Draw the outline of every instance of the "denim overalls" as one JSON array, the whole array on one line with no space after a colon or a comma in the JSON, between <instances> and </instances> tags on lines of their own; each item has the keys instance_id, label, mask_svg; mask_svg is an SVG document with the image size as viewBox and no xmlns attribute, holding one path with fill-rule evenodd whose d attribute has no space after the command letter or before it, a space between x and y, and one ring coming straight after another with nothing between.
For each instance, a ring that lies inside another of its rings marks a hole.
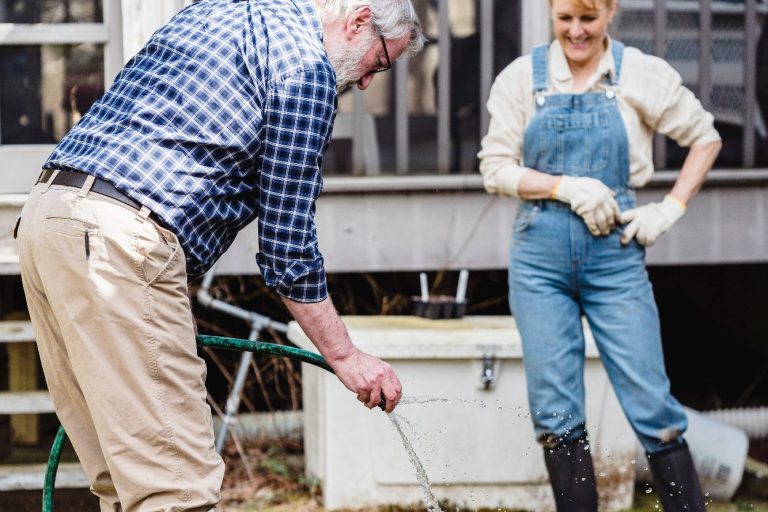
<instances>
[{"instance_id":1,"label":"denim overalls","mask_svg":"<svg viewBox=\"0 0 768 512\"><path fill-rule=\"evenodd\" d=\"M607 236L591 236L583 220L565 203L550 201L522 201L514 223L509 270L510 305L522 337L530 409L537 437L546 444L568 442L585 434L584 385L585 344L580 317L586 315L606 370L624 411L647 452L654 453L669 446L688 425L681 404L672 396L664 366L658 314L645 266L645 249L633 240L627 247L620 244L621 227ZM634 193L629 186L629 153L627 135L616 100L624 46L616 41L611 42L616 73L605 91L579 94L548 94L547 45L536 47L532 53L536 111L524 134L523 153L524 166L555 175L586 176L598 179L615 191L621 211L635 207Z\"/></svg>"}]
</instances>

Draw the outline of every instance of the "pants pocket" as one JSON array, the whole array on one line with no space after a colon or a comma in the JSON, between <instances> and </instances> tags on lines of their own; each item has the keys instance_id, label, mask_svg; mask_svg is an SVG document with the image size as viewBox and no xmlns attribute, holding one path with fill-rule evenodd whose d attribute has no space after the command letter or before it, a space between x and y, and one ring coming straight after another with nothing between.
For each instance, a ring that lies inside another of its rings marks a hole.
<instances>
[{"instance_id":1,"label":"pants pocket","mask_svg":"<svg viewBox=\"0 0 768 512\"><path fill-rule=\"evenodd\" d=\"M47 216L42 227L46 231L63 235L75 237L83 237L87 231L92 236L98 232L99 226L92 222L75 217Z\"/></svg>"},{"instance_id":2,"label":"pants pocket","mask_svg":"<svg viewBox=\"0 0 768 512\"><path fill-rule=\"evenodd\" d=\"M528 229L538 213L540 209L539 206L527 204L522 204L513 223L513 233L520 233Z\"/></svg>"},{"instance_id":3,"label":"pants pocket","mask_svg":"<svg viewBox=\"0 0 768 512\"><path fill-rule=\"evenodd\" d=\"M157 226L149 220L142 223L142 228L137 235L136 250L140 256L140 267L145 284L152 285L160 279L171 265L178 258L180 250L177 237L171 232Z\"/></svg>"},{"instance_id":4,"label":"pants pocket","mask_svg":"<svg viewBox=\"0 0 768 512\"><path fill-rule=\"evenodd\" d=\"M85 260L90 259L91 247L91 239L99 236L99 226L92 222L75 217L51 216L47 216L43 224L43 230L50 234L61 237L55 243L59 250L63 251L67 249L67 255L77 258L80 251ZM81 249L77 249L77 246L65 241L71 239L82 239Z\"/></svg>"}]
</instances>

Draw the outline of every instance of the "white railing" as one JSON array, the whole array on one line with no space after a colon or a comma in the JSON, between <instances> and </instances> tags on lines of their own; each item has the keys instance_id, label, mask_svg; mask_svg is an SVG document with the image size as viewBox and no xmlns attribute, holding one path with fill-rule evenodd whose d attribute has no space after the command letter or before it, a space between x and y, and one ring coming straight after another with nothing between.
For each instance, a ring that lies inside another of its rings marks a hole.
<instances>
[{"instance_id":1,"label":"white railing","mask_svg":"<svg viewBox=\"0 0 768 512\"><path fill-rule=\"evenodd\" d=\"M352 131L353 165L352 175L475 173L476 165L469 153L477 147L488 126L488 115L485 106L495 74L501 69L499 35L515 34L517 49L528 50L531 43L550 40L549 23L541 23L543 0L460 0L474 5L474 37L478 39L473 69L465 69L458 54L465 49L456 37L446 37L460 12L454 0L414 0L415 5L435 21L425 29L432 39L429 51L437 52L437 64L433 74L435 89L434 111L422 115L413 112L414 95L430 85L419 75L418 63L397 62L392 72L391 81L383 97L389 108L374 115L367 113L361 99L355 99L352 117L366 119L356 124L367 128ZM647 52L664 57L680 72L686 85L693 89L718 122L743 130L743 135L731 138L731 144L741 148L740 163L743 168L755 168L758 152L768 134L760 112L757 90L759 57L768 64L767 48L758 50L758 39L768 13L768 0L621 0L619 13L612 27L618 38ZM457 83L465 88L467 83L476 89L475 111L463 119L456 111ZM659 136L654 148L657 169L668 168L667 142ZM499 19L499 8L515 10L518 24L509 26ZM379 147L379 158L363 157L371 147ZM428 127L429 143L415 142L424 137L424 126ZM477 127L476 133L469 133L467 127ZM371 144L372 135L377 143Z\"/></svg>"},{"instance_id":2,"label":"white railing","mask_svg":"<svg viewBox=\"0 0 768 512\"><path fill-rule=\"evenodd\" d=\"M754 167L757 147L756 134L765 140L766 132L757 100L758 38L768 10L768 2L760 0L622 0L617 23L620 36L639 46L646 44L645 50L667 59L681 74L685 83L696 91L704 106L713 112L717 121L742 126L742 166L748 168ZM655 145L656 166L663 169L667 166L666 141L658 136ZM646 26L652 16L652 26Z\"/></svg>"}]
</instances>

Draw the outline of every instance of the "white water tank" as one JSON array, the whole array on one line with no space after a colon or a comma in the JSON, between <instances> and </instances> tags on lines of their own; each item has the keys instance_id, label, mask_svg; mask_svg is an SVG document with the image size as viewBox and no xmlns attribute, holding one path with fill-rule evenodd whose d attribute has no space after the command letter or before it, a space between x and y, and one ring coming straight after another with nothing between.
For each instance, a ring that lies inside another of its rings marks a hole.
<instances>
[{"instance_id":1,"label":"white water tank","mask_svg":"<svg viewBox=\"0 0 768 512\"><path fill-rule=\"evenodd\" d=\"M347 317L343 318L357 347L391 363L403 383L404 397L448 398L452 401L400 405L396 412L406 420L404 427L430 479L434 496L460 506L553 511L554 505L543 460L542 448L536 443L527 403L520 337L512 317L466 317L460 320L428 320L420 317ZM384 413L380 409L368 410L331 374L308 364L303 365L304 438L307 475L321 482L325 508L336 509L391 504L418 504L422 493L399 436ZM631 507L634 488L635 436L623 414L603 368L589 330L585 327L587 341L585 374L587 419L601 500L601 510L619 510ZM288 339L303 349L315 350L296 322L289 325ZM492 365L494 381L487 390L481 380L485 365Z\"/></svg>"}]
</instances>

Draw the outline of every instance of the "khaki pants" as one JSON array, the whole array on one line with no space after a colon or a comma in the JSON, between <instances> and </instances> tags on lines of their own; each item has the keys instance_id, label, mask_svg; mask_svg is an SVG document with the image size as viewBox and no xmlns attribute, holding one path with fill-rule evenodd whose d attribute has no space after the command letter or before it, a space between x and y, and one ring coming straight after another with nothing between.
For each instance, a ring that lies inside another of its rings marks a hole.
<instances>
[{"instance_id":1,"label":"khaki pants","mask_svg":"<svg viewBox=\"0 0 768 512\"><path fill-rule=\"evenodd\" d=\"M224 464L214 449L211 412L206 402L205 363L197 356L193 319L187 294L185 259L175 235L147 218L146 208L139 212L110 198L89 192L90 178L82 189L36 184L23 209L18 238L22 279L46 380L57 414L70 439L104 511L213 511L219 500Z\"/></svg>"}]
</instances>

